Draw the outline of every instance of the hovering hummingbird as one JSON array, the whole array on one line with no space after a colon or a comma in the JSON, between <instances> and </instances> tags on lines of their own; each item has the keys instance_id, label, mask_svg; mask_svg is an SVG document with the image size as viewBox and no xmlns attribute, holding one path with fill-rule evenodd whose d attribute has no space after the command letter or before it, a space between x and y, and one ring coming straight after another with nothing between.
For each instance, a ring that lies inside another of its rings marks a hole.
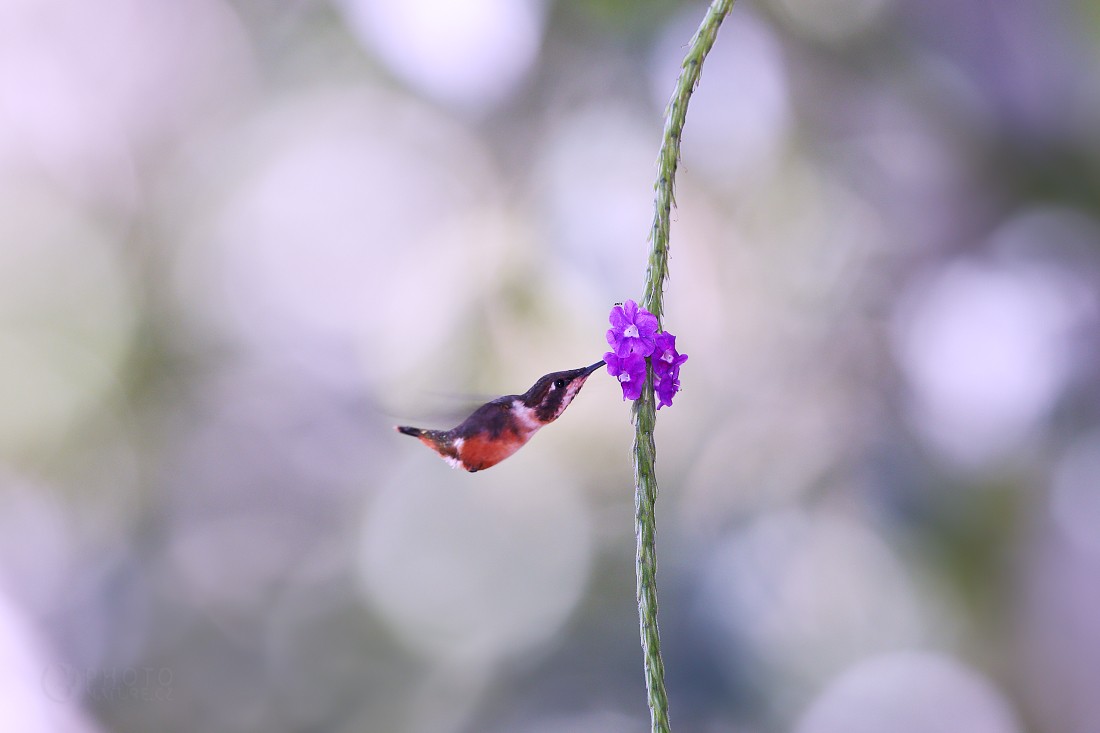
<instances>
[{"instance_id":1,"label":"hovering hummingbird","mask_svg":"<svg viewBox=\"0 0 1100 733\"><path fill-rule=\"evenodd\" d=\"M449 430L428 430L405 426L396 426L397 432L415 437L438 454L453 467L461 467L471 473L494 466L517 451L542 427L556 420L566 409L592 373L606 363L601 361L588 367L551 373L541 377L525 394L502 396L481 406L459 425Z\"/></svg>"}]
</instances>

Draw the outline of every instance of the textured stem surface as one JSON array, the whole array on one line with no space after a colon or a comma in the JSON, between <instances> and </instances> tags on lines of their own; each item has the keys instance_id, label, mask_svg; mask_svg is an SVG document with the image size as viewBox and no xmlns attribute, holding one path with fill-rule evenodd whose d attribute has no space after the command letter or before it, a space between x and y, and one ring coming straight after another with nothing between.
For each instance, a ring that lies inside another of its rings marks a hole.
<instances>
[{"instance_id":1,"label":"textured stem surface","mask_svg":"<svg viewBox=\"0 0 1100 733\"><path fill-rule=\"evenodd\" d=\"M658 489L656 477L654 431L656 414L652 370L650 366L641 398L634 402L633 413L635 432L633 455L636 488L635 503L637 598L647 691L653 733L668 733L670 729L667 697L657 620L655 525L654 507ZM714 43L719 26L731 10L734 0L714 0L702 23L690 42L675 89L668 106L655 186L655 212L650 237L651 248L641 306L662 320L664 285L668 275L668 243L674 179L680 153L680 141L690 97L698 82L703 62Z\"/></svg>"}]
</instances>

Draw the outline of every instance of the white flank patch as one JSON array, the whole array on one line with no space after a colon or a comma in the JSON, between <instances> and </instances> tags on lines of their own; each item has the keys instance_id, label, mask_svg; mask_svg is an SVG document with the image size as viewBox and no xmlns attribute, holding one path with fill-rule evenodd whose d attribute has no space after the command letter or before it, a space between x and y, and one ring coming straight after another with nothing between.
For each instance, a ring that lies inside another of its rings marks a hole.
<instances>
[{"instance_id":1,"label":"white flank patch","mask_svg":"<svg viewBox=\"0 0 1100 733\"><path fill-rule=\"evenodd\" d=\"M443 459L453 468L457 468L462 466L460 458L453 457L448 455L440 454ZM456 452L460 454L464 441L462 438L456 438L451 442Z\"/></svg>"}]
</instances>

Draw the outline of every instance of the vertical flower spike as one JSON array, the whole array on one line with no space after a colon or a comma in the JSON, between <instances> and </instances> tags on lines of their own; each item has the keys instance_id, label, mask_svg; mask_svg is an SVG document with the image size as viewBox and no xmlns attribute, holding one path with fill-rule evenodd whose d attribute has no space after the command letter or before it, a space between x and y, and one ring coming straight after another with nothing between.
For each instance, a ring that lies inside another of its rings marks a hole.
<instances>
[{"instance_id":1,"label":"vertical flower spike","mask_svg":"<svg viewBox=\"0 0 1100 733\"><path fill-rule=\"evenodd\" d=\"M658 489L655 464L656 448L654 436L656 408L646 394L642 399L635 401L632 410L635 435L632 454L635 482L635 510L637 601L641 644L652 733L670 733L671 727L657 618L658 614L656 572L656 529L655 506ZM689 43L673 93L668 103L654 189L654 216L649 238L650 248L642 302L658 314L663 313L664 285L668 277L669 236L674 185L688 102L699 81L704 61L715 42L719 27L732 8L733 0L712 0L707 14ZM674 377L664 388L669 403L680 384ZM663 352L653 359L660 362Z\"/></svg>"}]
</instances>

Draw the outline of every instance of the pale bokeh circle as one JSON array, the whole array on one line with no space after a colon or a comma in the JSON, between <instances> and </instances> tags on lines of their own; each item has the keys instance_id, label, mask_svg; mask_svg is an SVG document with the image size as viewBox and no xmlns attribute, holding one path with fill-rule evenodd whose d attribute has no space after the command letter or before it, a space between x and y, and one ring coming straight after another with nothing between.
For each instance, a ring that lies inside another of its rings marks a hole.
<instances>
[{"instance_id":1,"label":"pale bokeh circle","mask_svg":"<svg viewBox=\"0 0 1100 733\"><path fill-rule=\"evenodd\" d=\"M517 471L500 466L475 475L453 474L438 459L424 453L383 487L370 505L362 531L360 564L366 597L400 638L416 650L435 657L490 660L525 650L554 636L578 602L588 576L593 550L591 521L576 489L565 477L546 470Z\"/></svg>"}]
</instances>

